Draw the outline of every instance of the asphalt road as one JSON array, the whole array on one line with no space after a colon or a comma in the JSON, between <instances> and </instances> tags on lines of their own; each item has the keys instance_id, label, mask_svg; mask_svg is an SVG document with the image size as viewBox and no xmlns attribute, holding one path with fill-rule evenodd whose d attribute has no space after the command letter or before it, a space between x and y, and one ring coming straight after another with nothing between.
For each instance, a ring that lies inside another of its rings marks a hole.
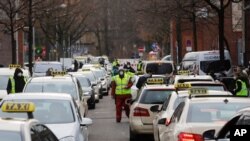
<instances>
[{"instance_id":1,"label":"asphalt road","mask_svg":"<svg viewBox=\"0 0 250 141\"><path fill-rule=\"evenodd\" d=\"M115 105L113 100L110 96L106 96L101 99L99 103L96 104L96 109L92 110L89 110L88 115L93 121L93 123L89 128L89 141L129 141L129 121L127 117L126 118L124 110L123 112L123 116L121 122L122 123L116 123L115 114ZM152 136L143 136L142 141L153 141L153 140Z\"/></svg>"}]
</instances>

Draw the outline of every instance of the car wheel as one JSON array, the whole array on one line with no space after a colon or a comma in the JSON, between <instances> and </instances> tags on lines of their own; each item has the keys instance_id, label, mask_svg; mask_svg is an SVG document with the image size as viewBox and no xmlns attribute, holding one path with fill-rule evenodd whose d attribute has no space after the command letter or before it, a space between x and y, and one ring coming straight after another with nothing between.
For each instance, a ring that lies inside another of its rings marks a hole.
<instances>
[{"instance_id":1,"label":"car wheel","mask_svg":"<svg viewBox=\"0 0 250 141\"><path fill-rule=\"evenodd\" d=\"M95 102L89 105L89 109L95 109L95 103L97 102Z\"/></svg>"},{"instance_id":2,"label":"car wheel","mask_svg":"<svg viewBox=\"0 0 250 141\"><path fill-rule=\"evenodd\" d=\"M101 100L103 98L103 94L100 94L99 97Z\"/></svg>"},{"instance_id":3,"label":"car wheel","mask_svg":"<svg viewBox=\"0 0 250 141\"><path fill-rule=\"evenodd\" d=\"M130 129L129 136L130 134L130 141L138 141L139 140L139 136L136 134Z\"/></svg>"},{"instance_id":4,"label":"car wheel","mask_svg":"<svg viewBox=\"0 0 250 141\"><path fill-rule=\"evenodd\" d=\"M96 102L94 103L99 103L99 99L94 101Z\"/></svg>"},{"instance_id":5,"label":"car wheel","mask_svg":"<svg viewBox=\"0 0 250 141\"><path fill-rule=\"evenodd\" d=\"M104 96L108 96L108 92L106 92L105 91Z\"/></svg>"}]
</instances>

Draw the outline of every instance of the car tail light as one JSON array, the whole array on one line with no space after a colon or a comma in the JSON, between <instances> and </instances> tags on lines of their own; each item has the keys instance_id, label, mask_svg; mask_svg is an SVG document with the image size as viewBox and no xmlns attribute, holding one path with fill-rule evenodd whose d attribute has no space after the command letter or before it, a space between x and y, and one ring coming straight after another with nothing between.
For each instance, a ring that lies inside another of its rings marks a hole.
<instances>
[{"instance_id":1,"label":"car tail light","mask_svg":"<svg viewBox=\"0 0 250 141\"><path fill-rule=\"evenodd\" d=\"M136 107L134 110L134 111L133 115L136 116L142 116L146 117L150 116L148 110L140 107Z\"/></svg>"},{"instance_id":2,"label":"car tail light","mask_svg":"<svg viewBox=\"0 0 250 141\"><path fill-rule=\"evenodd\" d=\"M170 120L167 118L166 117L165 124L167 127L170 123Z\"/></svg>"},{"instance_id":3,"label":"car tail light","mask_svg":"<svg viewBox=\"0 0 250 141\"><path fill-rule=\"evenodd\" d=\"M178 141L204 141L202 136L198 134L187 133L181 132L178 136Z\"/></svg>"}]
</instances>

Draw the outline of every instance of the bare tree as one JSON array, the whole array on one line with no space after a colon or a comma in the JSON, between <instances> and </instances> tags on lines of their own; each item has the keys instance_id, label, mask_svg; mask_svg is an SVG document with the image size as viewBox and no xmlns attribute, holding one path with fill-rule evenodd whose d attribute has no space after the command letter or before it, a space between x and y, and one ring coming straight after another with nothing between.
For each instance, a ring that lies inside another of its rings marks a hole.
<instances>
[{"instance_id":1,"label":"bare tree","mask_svg":"<svg viewBox=\"0 0 250 141\"><path fill-rule=\"evenodd\" d=\"M55 0L51 0L53 1L48 1L50 6L45 9L39 19L40 26L44 33L47 39L53 47L54 46L59 52L59 57L67 57L69 56L68 52L70 52L71 47L70 49L71 44L73 44L82 37L86 30L86 26L85 21L88 16L91 12L93 8L92 9L92 5L87 5L86 2L88 0L71 3L62 4Z\"/></svg>"}]
</instances>

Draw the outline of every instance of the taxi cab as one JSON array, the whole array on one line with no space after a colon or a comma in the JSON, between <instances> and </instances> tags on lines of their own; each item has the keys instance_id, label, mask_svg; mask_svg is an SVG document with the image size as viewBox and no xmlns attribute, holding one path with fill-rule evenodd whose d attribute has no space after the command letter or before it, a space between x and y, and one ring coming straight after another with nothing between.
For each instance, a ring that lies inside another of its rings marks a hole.
<instances>
[{"instance_id":1,"label":"taxi cab","mask_svg":"<svg viewBox=\"0 0 250 141\"><path fill-rule=\"evenodd\" d=\"M98 104L99 100L100 99L101 99L103 95L102 96L101 90L102 88L101 81L96 78L96 77L90 69L79 69L78 72L82 74L86 77L89 78L90 82L91 80L91 84L94 90L95 95L95 99Z\"/></svg>"},{"instance_id":2,"label":"taxi cab","mask_svg":"<svg viewBox=\"0 0 250 141\"><path fill-rule=\"evenodd\" d=\"M88 106L87 101L90 97L89 95L84 93L82 90L80 83L76 78L70 75L67 75L66 72L53 72L52 75L54 76L35 77L31 78L26 84L24 88L23 92L27 93L28 92L34 92L32 93L38 92L38 93L42 92L44 93L48 92L61 93L66 93L70 95L75 99L79 109L80 109L81 114L85 117L87 115L88 111Z\"/></svg>"},{"instance_id":3,"label":"taxi cab","mask_svg":"<svg viewBox=\"0 0 250 141\"><path fill-rule=\"evenodd\" d=\"M168 125L171 117L177 106L182 102L189 96L188 91L189 90L183 90L179 91L176 91L172 92L172 93L168 99L164 101L163 105L159 111L159 106L155 106L151 108L151 111L158 113L155 117L153 121L154 135L154 137L155 141L160 141L162 140L162 136L167 127L166 125ZM175 86L176 90L181 89L187 89L198 88L196 87L192 87L190 83L181 83L176 85ZM233 95L229 92L225 91L217 91L209 89L207 92L208 95L216 95L220 94L221 95Z\"/></svg>"},{"instance_id":4,"label":"taxi cab","mask_svg":"<svg viewBox=\"0 0 250 141\"><path fill-rule=\"evenodd\" d=\"M0 68L0 85L1 83L0 88L0 102L1 100L1 99L7 95L7 90L6 90L9 78L10 77L14 75L15 70L17 67L22 69L24 77L27 79L30 77L29 71L21 68L21 66L17 64L10 64L8 68Z\"/></svg>"},{"instance_id":5,"label":"taxi cab","mask_svg":"<svg viewBox=\"0 0 250 141\"><path fill-rule=\"evenodd\" d=\"M187 71L178 71L178 75L174 75L176 76L170 78L169 83L172 84L183 83L188 82L199 81L208 82L212 82L215 80L209 75L193 75L189 73L191 72Z\"/></svg>"},{"instance_id":6,"label":"taxi cab","mask_svg":"<svg viewBox=\"0 0 250 141\"><path fill-rule=\"evenodd\" d=\"M37 109L33 112L33 117L41 123L46 125L55 135L60 141L88 141L88 125L92 124L92 119L82 117L79 111L74 99L69 95L65 94L47 93L20 93L16 94L8 95L3 99L1 108L7 107L5 108L9 109L13 107L29 108L29 105L21 105L13 106L7 103L14 102L22 102L26 103L33 102ZM29 118L30 115L22 113L8 113L0 111L0 117L5 118Z\"/></svg>"},{"instance_id":7,"label":"taxi cab","mask_svg":"<svg viewBox=\"0 0 250 141\"><path fill-rule=\"evenodd\" d=\"M41 123L37 120L33 118L33 114L31 113L35 111L35 107L34 103L28 102L30 103L18 102L7 102L2 105L1 111L4 112L19 113L23 113L29 115L29 119L19 118L14 118L8 117L4 118L4 117L0 118L0 140L5 141L43 141L47 140L54 141L59 141L58 139L50 129L45 125Z\"/></svg>"},{"instance_id":8,"label":"taxi cab","mask_svg":"<svg viewBox=\"0 0 250 141\"><path fill-rule=\"evenodd\" d=\"M220 130L216 133L214 129L212 129L208 130L203 133L203 137L205 141L212 141L210 140L217 141L230 141L230 139L233 140L233 139L229 137L232 137L232 135L230 135L232 129L235 129L235 126L237 129L237 126L243 126L247 128L249 127L250 123L250 107L246 107L237 112ZM245 136L240 136L242 137L236 136L235 135L235 140L245 139ZM248 134L250 133L245 133Z\"/></svg>"},{"instance_id":9,"label":"taxi cab","mask_svg":"<svg viewBox=\"0 0 250 141\"><path fill-rule=\"evenodd\" d=\"M190 140L203 141L201 134L205 131L209 129L215 129L217 132L236 112L245 107L250 106L250 99L243 97L237 97L230 95L221 95L219 92L218 95L209 95L207 89L203 88L194 88L189 90L189 96L182 102L177 106L167 125L166 124L167 128L163 131L162 136L162 141L179 141Z\"/></svg>"},{"instance_id":10,"label":"taxi cab","mask_svg":"<svg viewBox=\"0 0 250 141\"><path fill-rule=\"evenodd\" d=\"M140 134L153 134L153 131L152 122L155 115L156 114L149 110L152 106L159 105L161 106L163 104L164 100L169 98L170 94L175 90L173 86L168 86L164 83L164 79L162 78L148 78L146 84L140 90L136 99L132 101L132 104L130 108L129 124L130 128L130 140L132 141L137 140L140 138Z\"/></svg>"}]
</instances>

